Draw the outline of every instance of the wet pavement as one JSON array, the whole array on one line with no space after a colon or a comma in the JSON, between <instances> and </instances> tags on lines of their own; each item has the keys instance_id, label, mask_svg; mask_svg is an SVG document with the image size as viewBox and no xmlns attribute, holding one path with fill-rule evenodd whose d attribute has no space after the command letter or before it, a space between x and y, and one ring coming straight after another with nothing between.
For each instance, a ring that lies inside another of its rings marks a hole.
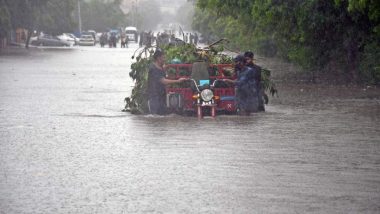
<instances>
[{"instance_id":1,"label":"wet pavement","mask_svg":"<svg viewBox=\"0 0 380 214\"><path fill-rule=\"evenodd\" d=\"M280 96L271 100L266 113L254 114L250 117L224 116L201 119L171 115L166 117L154 116L140 116L122 112L124 98L130 94L133 84L128 75L131 62L130 58L136 47L133 43L129 49L115 49L94 47L49 49L49 48L0 54L0 214L25 213L380 213L380 97L377 91L357 96L329 96L331 91L306 84L293 87L279 84Z\"/></svg>"}]
</instances>

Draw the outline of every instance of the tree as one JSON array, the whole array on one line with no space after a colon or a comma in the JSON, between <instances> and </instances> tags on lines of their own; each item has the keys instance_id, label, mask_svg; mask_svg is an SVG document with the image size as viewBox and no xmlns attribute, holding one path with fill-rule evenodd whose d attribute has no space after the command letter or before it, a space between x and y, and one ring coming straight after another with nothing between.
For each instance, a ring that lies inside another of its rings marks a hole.
<instances>
[{"instance_id":1,"label":"tree","mask_svg":"<svg viewBox=\"0 0 380 214\"><path fill-rule=\"evenodd\" d=\"M97 0L93 0L88 2L84 1L81 2L81 12L82 22L83 28L88 29L99 31L106 31L112 28L116 28L125 25L126 21L126 16L120 8L120 0L110 1Z\"/></svg>"},{"instance_id":2,"label":"tree","mask_svg":"<svg viewBox=\"0 0 380 214\"><path fill-rule=\"evenodd\" d=\"M276 0L267 1L261 0L203 0L197 2L197 8L193 26L197 29L208 34L212 33L220 37L228 37L236 42L232 44L249 49L255 49L263 53L274 53L286 59L301 65L307 70L317 71L326 70L331 63L338 65L338 69L350 76L352 81L357 81L360 76L359 68L361 63L362 54L364 50L378 50L373 47L364 49L368 44L379 47L380 29L380 2L373 0L364 0L360 1L350 0L311 0L307 1L297 0L280 1ZM367 60L370 55L366 54Z\"/></svg>"},{"instance_id":3,"label":"tree","mask_svg":"<svg viewBox=\"0 0 380 214\"><path fill-rule=\"evenodd\" d=\"M63 1L59 0L16 0L18 1L10 0L4 0L4 7L8 9L10 16L9 15L12 28L24 28L28 30L28 34L26 42L26 48L28 48L31 35L35 31L42 31L53 34L59 34L65 31L72 30L74 25L73 16L73 12L75 8L75 0L67 0Z\"/></svg>"},{"instance_id":4,"label":"tree","mask_svg":"<svg viewBox=\"0 0 380 214\"><path fill-rule=\"evenodd\" d=\"M147 30L151 30L155 29L162 19L162 14L159 8L159 4L154 0L141 0L143 1L139 1L137 8L133 8L130 14L131 18L136 21L135 22L137 28ZM136 17L131 17L134 16Z\"/></svg>"},{"instance_id":5,"label":"tree","mask_svg":"<svg viewBox=\"0 0 380 214\"><path fill-rule=\"evenodd\" d=\"M10 29L11 27L10 14L8 8L7 6L6 8L5 2L6 1L2 0L0 2L0 42L1 40L1 39L6 37L7 33Z\"/></svg>"},{"instance_id":6,"label":"tree","mask_svg":"<svg viewBox=\"0 0 380 214\"><path fill-rule=\"evenodd\" d=\"M180 23L186 29L191 29L192 19L192 18L194 15L194 8L193 3L189 2L184 3L186 4L181 5L181 7L180 7L175 15L174 19Z\"/></svg>"}]
</instances>

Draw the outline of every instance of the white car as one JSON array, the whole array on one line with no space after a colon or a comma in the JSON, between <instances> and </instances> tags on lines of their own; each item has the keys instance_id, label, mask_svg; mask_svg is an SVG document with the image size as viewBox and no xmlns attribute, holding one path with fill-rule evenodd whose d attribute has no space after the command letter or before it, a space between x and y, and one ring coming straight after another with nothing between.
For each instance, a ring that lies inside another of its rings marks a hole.
<instances>
[{"instance_id":1,"label":"white car","mask_svg":"<svg viewBox=\"0 0 380 214\"><path fill-rule=\"evenodd\" d=\"M75 39L76 38L74 38L69 35L65 33L63 33L63 34L56 37L60 39L60 40L69 42L71 46L76 44L77 43Z\"/></svg>"},{"instance_id":2,"label":"white car","mask_svg":"<svg viewBox=\"0 0 380 214\"><path fill-rule=\"evenodd\" d=\"M92 35L82 35L79 40L79 45L82 46L93 46L95 45L95 41Z\"/></svg>"},{"instance_id":3,"label":"white car","mask_svg":"<svg viewBox=\"0 0 380 214\"><path fill-rule=\"evenodd\" d=\"M78 45L79 41L79 38L74 35L75 34L69 33L65 33L66 35L73 39L74 39L75 43L75 45Z\"/></svg>"}]
</instances>

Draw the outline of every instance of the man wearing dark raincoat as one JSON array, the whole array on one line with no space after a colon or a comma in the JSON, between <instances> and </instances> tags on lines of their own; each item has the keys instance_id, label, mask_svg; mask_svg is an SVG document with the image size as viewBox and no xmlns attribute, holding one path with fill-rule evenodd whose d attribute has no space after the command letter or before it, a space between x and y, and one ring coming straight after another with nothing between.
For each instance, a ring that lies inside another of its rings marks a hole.
<instances>
[{"instance_id":1,"label":"man wearing dark raincoat","mask_svg":"<svg viewBox=\"0 0 380 214\"><path fill-rule=\"evenodd\" d=\"M247 66L255 70L255 77L254 77L257 83L257 87L258 99L258 111L265 111L264 99L263 99L265 91L262 83L261 72L261 67L255 64L254 64L253 60L254 56L254 53L250 51L248 51L244 53L244 55L246 62L246 66Z\"/></svg>"},{"instance_id":2,"label":"man wearing dark raincoat","mask_svg":"<svg viewBox=\"0 0 380 214\"><path fill-rule=\"evenodd\" d=\"M243 55L239 55L234 59L235 63L235 71L237 74L237 80L225 80L227 81L235 83L236 89L236 102L238 110L240 115L250 115L250 113L258 111L258 83L256 79L258 74L258 71L245 65L245 59Z\"/></svg>"}]
</instances>

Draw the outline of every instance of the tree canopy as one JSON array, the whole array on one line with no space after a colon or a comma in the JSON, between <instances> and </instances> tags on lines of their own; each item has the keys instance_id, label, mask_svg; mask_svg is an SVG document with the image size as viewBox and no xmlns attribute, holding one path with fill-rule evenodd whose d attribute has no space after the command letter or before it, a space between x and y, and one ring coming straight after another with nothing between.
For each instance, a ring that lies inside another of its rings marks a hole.
<instances>
[{"instance_id":1,"label":"tree canopy","mask_svg":"<svg viewBox=\"0 0 380 214\"><path fill-rule=\"evenodd\" d=\"M143 1L139 1L137 5L133 6L131 10L128 14L128 24L134 26L135 26L139 29L148 30L153 30L162 21L163 15L160 10L158 2L154 0L141 0Z\"/></svg>"},{"instance_id":2,"label":"tree canopy","mask_svg":"<svg viewBox=\"0 0 380 214\"><path fill-rule=\"evenodd\" d=\"M235 47L247 49L253 49L265 55L277 55L300 65L306 70L316 71L335 70L341 70L354 81L362 80L378 84L380 80L380 65L374 61L374 57L380 50L379 40L380 36L380 2L375 0L364 0L360 1L352 0L311 0L307 1L297 0L280 1L276 0L203 0L197 2L196 14L193 23L194 28L207 35L230 38Z\"/></svg>"},{"instance_id":3,"label":"tree canopy","mask_svg":"<svg viewBox=\"0 0 380 214\"><path fill-rule=\"evenodd\" d=\"M5 4L5 0L0 0L0 38L1 38L5 37L7 33L11 27L10 14L8 7Z\"/></svg>"},{"instance_id":4,"label":"tree canopy","mask_svg":"<svg viewBox=\"0 0 380 214\"><path fill-rule=\"evenodd\" d=\"M89 1L81 1L81 5L82 29L86 30L107 31L112 28L125 27L126 23L126 16L120 8L120 1L118 0L113 1L95 0Z\"/></svg>"},{"instance_id":5,"label":"tree canopy","mask_svg":"<svg viewBox=\"0 0 380 214\"><path fill-rule=\"evenodd\" d=\"M26 46L28 49L29 39L33 31L41 31L52 34L59 34L65 32L72 31L75 25L73 12L75 8L75 0L65 0L67 1L55 0L1 0L0 11L0 37L5 37L9 30L19 28L23 28L28 30L28 36L26 42Z\"/></svg>"},{"instance_id":6,"label":"tree canopy","mask_svg":"<svg viewBox=\"0 0 380 214\"><path fill-rule=\"evenodd\" d=\"M58 0L16 0L18 1L10 0L3 0L3 7L9 11L9 17L12 28L18 28L18 27L27 29L31 31L42 31L53 34L58 34L63 32L72 31L75 26L73 10L74 11L76 7L76 0L68 0L64 1Z\"/></svg>"},{"instance_id":7,"label":"tree canopy","mask_svg":"<svg viewBox=\"0 0 380 214\"><path fill-rule=\"evenodd\" d=\"M77 31L78 9L78 0L16 0L0 0L0 37L5 37L10 29L22 28L27 29L29 33L26 45L28 48L28 41L32 32L36 31L56 35L66 32L72 32ZM124 14L120 8L120 0L105 1L101 0L92 0L90 1L80 1L82 22L83 29L92 29L100 31L105 31L112 28L125 26L126 19Z\"/></svg>"}]
</instances>

